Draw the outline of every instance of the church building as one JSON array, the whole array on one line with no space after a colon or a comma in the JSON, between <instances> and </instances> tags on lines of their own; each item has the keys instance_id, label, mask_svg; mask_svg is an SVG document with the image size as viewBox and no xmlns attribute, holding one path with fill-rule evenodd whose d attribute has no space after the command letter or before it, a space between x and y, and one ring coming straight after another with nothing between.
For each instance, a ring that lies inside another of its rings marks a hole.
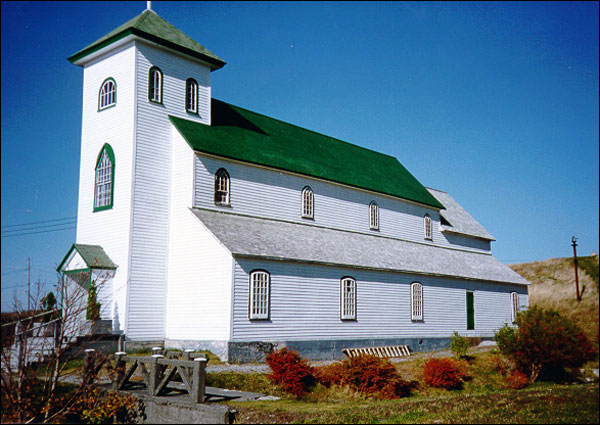
<instances>
[{"instance_id":1,"label":"church building","mask_svg":"<svg viewBox=\"0 0 600 425\"><path fill-rule=\"evenodd\" d=\"M85 287L102 275L105 282L99 289L102 319L111 321L113 334L123 334L127 344L160 343L169 348L208 349L227 362L258 360L273 347L287 346L312 359L341 358L343 348L407 344L412 352L447 347L454 330L465 336L489 338L505 323L512 323L518 311L528 307L528 282L491 254L492 237L449 193L423 186L396 158L293 125L211 97L211 73L223 67L225 62L149 9L68 58L70 62L83 68L83 105L77 236L58 268L65 280Z\"/></svg>"}]
</instances>

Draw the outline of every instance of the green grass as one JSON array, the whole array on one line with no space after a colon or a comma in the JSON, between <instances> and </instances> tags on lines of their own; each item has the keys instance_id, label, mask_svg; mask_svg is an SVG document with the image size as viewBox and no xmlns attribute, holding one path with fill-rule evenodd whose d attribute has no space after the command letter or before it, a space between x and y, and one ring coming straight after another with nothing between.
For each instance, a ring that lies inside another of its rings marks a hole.
<instances>
[{"instance_id":1,"label":"green grass","mask_svg":"<svg viewBox=\"0 0 600 425\"><path fill-rule=\"evenodd\" d=\"M487 423L598 423L598 384L590 385L564 385L550 384L517 391L503 391L495 393L477 393L451 392L433 397L415 396L397 400L368 400L355 402L329 403L317 403L306 401L284 400L274 402L230 403L237 410L236 423Z\"/></svg>"},{"instance_id":2,"label":"green grass","mask_svg":"<svg viewBox=\"0 0 600 425\"><path fill-rule=\"evenodd\" d=\"M248 402L229 402L238 413L236 417L236 423L430 423L434 422L451 423L598 423L598 384L563 385L550 382L538 382L520 391L506 389L502 375L493 368L499 355L491 351L477 351L471 350L464 364L469 376L462 389L449 391L430 387L423 384L423 364L431 355L417 355L409 361L396 363L396 368L404 379L418 381L421 385L408 397L396 400L382 400L370 399L345 387L324 388L319 384L300 400L283 393L270 383L265 375L256 373L248 374L233 372L207 374L207 385L279 396L280 401Z\"/></svg>"}]
</instances>

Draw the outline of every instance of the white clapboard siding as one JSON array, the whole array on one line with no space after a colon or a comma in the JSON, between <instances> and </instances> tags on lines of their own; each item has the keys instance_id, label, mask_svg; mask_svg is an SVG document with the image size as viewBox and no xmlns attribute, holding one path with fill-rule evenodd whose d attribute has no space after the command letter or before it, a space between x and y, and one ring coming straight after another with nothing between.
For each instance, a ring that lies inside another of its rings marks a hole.
<instances>
[{"instance_id":1,"label":"white clapboard siding","mask_svg":"<svg viewBox=\"0 0 600 425\"><path fill-rule=\"evenodd\" d=\"M120 330L124 330L127 291L130 221L131 216L132 158L134 134L134 76L132 72L135 61L135 49L133 43L129 43L87 65L84 69L83 90L83 113L77 233L76 243L100 245L111 259L118 267L112 283L113 292L111 305L112 315ZM111 144L115 157L115 167L113 208L93 213L94 203L95 168L98 156L105 143ZM98 95L103 81L111 76L117 85L116 106L98 112ZM105 302L102 307L104 316L108 307Z\"/></svg>"},{"instance_id":2,"label":"white clapboard siding","mask_svg":"<svg viewBox=\"0 0 600 425\"><path fill-rule=\"evenodd\" d=\"M274 170L244 164L210 156L198 154L196 158L195 177L195 206L262 217L272 218L372 234L399 238L414 241L481 252L490 252L490 245L488 241L474 238L452 236L451 242L439 229L440 216L437 210L401 200L339 185ZM226 168L230 176L230 207L214 206L214 176L217 170L222 167ZM311 187L314 193L314 219L302 218L301 190L307 185ZM379 230L370 230L369 225L369 205L372 200L377 202L379 209ZM425 240L423 220L425 214L430 214L433 223L432 230L433 242Z\"/></svg>"},{"instance_id":3,"label":"white clapboard siding","mask_svg":"<svg viewBox=\"0 0 600 425\"><path fill-rule=\"evenodd\" d=\"M228 341L230 336L232 269L233 260L230 254L204 226L190 210L193 190L193 171L194 155L191 149L175 129L173 132L172 144L173 159L178 165L172 168L172 187L170 227L169 276L167 299L167 315L166 338L172 340L211 340Z\"/></svg>"},{"instance_id":4,"label":"white clapboard siding","mask_svg":"<svg viewBox=\"0 0 600 425\"><path fill-rule=\"evenodd\" d=\"M324 339L427 337L450 337L454 331L467 336L489 337L505 323L510 323L511 317L510 291L518 291L522 305L527 306L527 290L525 286L479 282L429 276L422 276L285 262L253 260L236 258L234 281L233 328L232 341ZM256 268L270 272L270 320L248 320L248 275ZM340 320L340 278L348 276L356 278L357 302L357 321ZM410 284L417 281L423 284L423 322L412 322L410 311ZM467 331L466 304L466 290L472 290L475 294L475 330Z\"/></svg>"},{"instance_id":5,"label":"white clapboard siding","mask_svg":"<svg viewBox=\"0 0 600 425\"><path fill-rule=\"evenodd\" d=\"M133 182L131 260L128 299L128 320L127 335L134 340L143 340L163 338L165 334L168 267L170 181L172 165L171 150L171 125L167 115L176 115L206 123L210 122L210 74L209 67L137 41L136 70L137 95L136 126L136 137L134 149L135 177ZM163 74L163 105L153 103L148 100L148 72L153 65L159 67ZM199 83L199 115L185 114L185 80L191 77Z\"/></svg>"}]
</instances>

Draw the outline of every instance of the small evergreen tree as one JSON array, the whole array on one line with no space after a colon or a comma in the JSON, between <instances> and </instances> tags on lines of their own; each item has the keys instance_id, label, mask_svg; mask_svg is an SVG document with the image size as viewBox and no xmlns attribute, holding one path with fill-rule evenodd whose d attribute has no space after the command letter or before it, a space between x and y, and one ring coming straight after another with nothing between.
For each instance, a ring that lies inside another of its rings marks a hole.
<instances>
[{"instance_id":1,"label":"small evergreen tree","mask_svg":"<svg viewBox=\"0 0 600 425\"><path fill-rule=\"evenodd\" d=\"M86 320L100 320L100 304L97 300L97 291L95 281L92 280L88 291L88 295L86 315Z\"/></svg>"}]
</instances>

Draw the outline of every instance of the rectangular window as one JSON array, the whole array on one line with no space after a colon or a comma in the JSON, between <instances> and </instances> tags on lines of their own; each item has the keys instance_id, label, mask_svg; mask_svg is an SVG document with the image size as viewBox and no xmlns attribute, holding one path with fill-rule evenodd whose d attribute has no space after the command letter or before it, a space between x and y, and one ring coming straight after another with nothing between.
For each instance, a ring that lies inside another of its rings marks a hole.
<instances>
[{"instance_id":1,"label":"rectangular window","mask_svg":"<svg viewBox=\"0 0 600 425\"><path fill-rule=\"evenodd\" d=\"M474 304L474 293L471 291L467 291L466 295L467 323L467 330L474 330L475 328Z\"/></svg>"},{"instance_id":2,"label":"rectangular window","mask_svg":"<svg viewBox=\"0 0 600 425\"><path fill-rule=\"evenodd\" d=\"M341 280L340 295L341 317L342 320L356 320L356 281L352 278L344 278Z\"/></svg>"},{"instance_id":3,"label":"rectangular window","mask_svg":"<svg viewBox=\"0 0 600 425\"><path fill-rule=\"evenodd\" d=\"M411 284L411 320L416 321L423 321L423 291L422 284L415 282Z\"/></svg>"},{"instance_id":4,"label":"rectangular window","mask_svg":"<svg viewBox=\"0 0 600 425\"><path fill-rule=\"evenodd\" d=\"M255 271L250 274L249 301L249 319L269 319L269 294L270 276L267 272L261 271Z\"/></svg>"},{"instance_id":5,"label":"rectangular window","mask_svg":"<svg viewBox=\"0 0 600 425\"><path fill-rule=\"evenodd\" d=\"M516 318L519 311L518 293L516 292L512 292L511 295L511 322L514 323L516 322Z\"/></svg>"}]
</instances>

